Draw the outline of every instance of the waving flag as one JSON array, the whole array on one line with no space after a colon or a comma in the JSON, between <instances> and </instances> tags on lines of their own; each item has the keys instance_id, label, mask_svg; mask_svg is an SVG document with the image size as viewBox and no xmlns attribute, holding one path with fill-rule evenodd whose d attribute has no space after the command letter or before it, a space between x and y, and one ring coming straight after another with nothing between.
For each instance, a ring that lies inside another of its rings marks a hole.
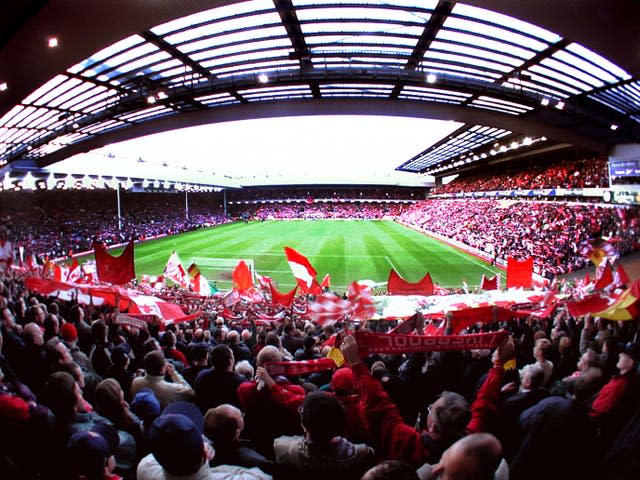
<instances>
[{"instance_id":1,"label":"waving flag","mask_svg":"<svg viewBox=\"0 0 640 480\"><path fill-rule=\"evenodd\" d=\"M311 320L317 323L321 326L330 325L342 320L346 314L350 312L351 306L349 302L334 294L330 293L325 293L318 296L315 302L311 303L309 306L309 316Z\"/></svg>"},{"instance_id":2,"label":"waving flag","mask_svg":"<svg viewBox=\"0 0 640 480\"><path fill-rule=\"evenodd\" d=\"M499 290L498 274L491 278L488 278L483 274L481 281L480 288L482 290Z\"/></svg>"},{"instance_id":3,"label":"waving flag","mask_svg":"<svg viewBox=\"0 0 640 480\"><path fill-rule=\"evenodd\" d=\"M183 288L189 288L189 281L187 275L179 257L175 249L170 256L163 272L164 276L176 284Z\"/></svg>"},{"instance_id":4,"label":"waving flag","mask_svg":"<svg viewBox=\"0 0 640 480\"><path fill-rule=\"evenodd\" d=\"M326 289L330 288L331 280L330 274L326 274L323 279L321 283L321 287L322 289Z\"/></svg>"},{"instance_id":5,"label":"waving flag","mask_svg":"<svg viewBox=\"0 0 640 480\"><path fill-rule=\"evenodd\" d=\"M192 263L187 270L191 278L190 285L192 290L199 295L203 296L207 296L211 295L212 290L210 285L206 278L202 275L199 269L195 263Z\"/></svg>"},{"instance_id":6,"label":"waving flag","mask_svg":"<svg viewBox=\"0 0 640 480\"><path fill-rule=\"evenodd\" d=\"M13 243L5 238L0 238L0 271L8 270L12 263L14 254L13 249Z\"/></svg>"},{"instance_id":7,"label":"waving flag","mask_svg":"<svg viewBox=\"0 0 640 480\"><path fill-rule=\"evenodd\" d=\"M533 257L520 261L510 256L507 261L507 272L506 285L507 289L512 288L523 288L530 289L532 284L533 268Z\"/></svg>"},{"instance_id":8,"label":"waving flag","mask_svg":"<svg viewBox=\"0 0 640 480\"><path fill-rule=\"evenodd\" d=\"M289 293L283 293L279 292L273 284L269 282L269 287L271 295L271 301L272 305L279 305L288 308L292 306L298 288L297 284Z\"/></svg>"},{"instance_id":9,"label":"waving flag","mask_svg":"<svg viewBox=\"0 0 640 480\"><path fill-rule=\"evenodd\" d=\"M608 262L606 260L603 265L602 265L597 268L595 285L595 289L598 290L605 289L614 282L614 275Z\"/></svg>"},{"instance_id":10,"label":"waving flag","mask_svg":"<svg viewBox=\"0 0 640 480\"><path fill-rule=\"evenodd\" d=\"M354 320L366 321L370 319L375 315L376 311L373 299L371 295L371 289L367 286L361 285L356 282L352 282L348 287L347 296L351 306L351 318Z\"/></svg>"},{"instance_id":11,"label":"waving flag","mask_svg":"<svg viewBox=\"0 0 640 480\"><path fill-rule=\"evenodd\" d=\"M82 280L83 272L76 258L74 257L70 266L66 279L66 282L77 283Z\"/></svg>"},{"instance_id":12,"label":"waving flag","mask_svg":"<svg viewBox=\"0 0 640 480\"><path fill-rule=\"evenodd\" d=\"M284 247L286 257L292 272L301 290L305 294L310 293L315 294L319 294L322 290L317 280L316 279L317 273L306 257L305 257L295 250L289 247Z\"/></svg>"},{"instance_id":13,"label":"waving flag","mask_svg":"<svg viewBox=\"0 0 640 480\"><path fill-rule=\"evenodd\" d=\"M100 281L117 285L122 285L135 278L134 257L134 241L130 240L121 255L117 257L110 255L105 246L96 242L93 243L98 277Z\"/></svg>"},{"instance_id":14,"label":"waving flag","mask_svg":"<svg viewBox=\"0 0 640 480\"><path fill-rule=\"evenodd\" d=\"M630 279L627 274L622 264L619 264L614 275L614 282L616 286L621 286L626 285L630 283Z\"/></svg>"},{"instance_id":15,"label":"waving flag","mask_svg":"<svg viewBox=\"0 0 640 480\"><path fill-rule=\"evenodd\" d=\"M232 278L234 286L241 293L246 291L253 287L253 279L249 268L245 261L240 260L234 270L232 274Z\"/></svg>"}]
</instances>

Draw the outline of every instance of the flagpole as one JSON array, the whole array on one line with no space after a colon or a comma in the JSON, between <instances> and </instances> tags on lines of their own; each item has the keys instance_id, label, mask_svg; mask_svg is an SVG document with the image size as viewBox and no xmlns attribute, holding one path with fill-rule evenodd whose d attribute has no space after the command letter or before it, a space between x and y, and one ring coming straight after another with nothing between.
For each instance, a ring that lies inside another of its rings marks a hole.
<instances>
[{"instance_id":1,"label":"flagpole","mask_svg":"<svg viewBox=\"0 0 640 480\"><path fill-rule=\"evenodd\" d=\"M120 194L120 185L118 181L117 188L117 206L118 224L118 228L120 232L121 230L121 213Z\"/></svg>"},{"instance_id":2,"label":"flagpole","mask_svg":"<svg viewBox=\"0 0 640 480\"><path fill-rule=\"evenodd\" d=\"M185 184L185 217L187 221L189 218L188 196L188 188Z\"/></svg>"}]
</instances>

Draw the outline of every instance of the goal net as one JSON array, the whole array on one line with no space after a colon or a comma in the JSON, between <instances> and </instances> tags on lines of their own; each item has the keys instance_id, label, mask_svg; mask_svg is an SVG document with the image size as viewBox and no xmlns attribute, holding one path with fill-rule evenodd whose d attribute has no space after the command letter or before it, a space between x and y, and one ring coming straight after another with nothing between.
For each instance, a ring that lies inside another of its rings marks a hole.
<instances>
[{"instance_id":1,"label":"goal net","mask_svg":"<svg viewBox=\"0 0 640 480\"><path fill-rule=\"evenodd\" d=\"M253 259L225 258L197 257L193 257L189 259L188 264L195 263L204 277L208 280L216 283L223 287L230 286L232 282L232 272L241 260L248 265L254 284L256 279L255 272L255 265Z\"/></svg>"}]
</instances>

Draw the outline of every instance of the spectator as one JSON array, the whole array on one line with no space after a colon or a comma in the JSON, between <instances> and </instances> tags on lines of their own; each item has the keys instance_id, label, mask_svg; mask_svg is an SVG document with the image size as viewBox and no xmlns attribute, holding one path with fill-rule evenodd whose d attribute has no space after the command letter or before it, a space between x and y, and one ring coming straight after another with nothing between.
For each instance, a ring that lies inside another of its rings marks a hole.
<instances>
[{"instance_id":1,"label":"spectator","mask_svg":"<svg viewBox=\"0 0 640 480\"><path fill-rule=\"evenodd\" d=\"M146 374L133 380L131 388L131 395L134 396L140 391L147 388L154 392L154 394L163 408L174 402L184 400L191 400L195 397L195 392L179 373L175 369L173 365L167 362L162 352L158 350L154 350L145 355L143 362ZM165 374L171 378L172 382L165 381Z\"/></svg>"}]
</instances>

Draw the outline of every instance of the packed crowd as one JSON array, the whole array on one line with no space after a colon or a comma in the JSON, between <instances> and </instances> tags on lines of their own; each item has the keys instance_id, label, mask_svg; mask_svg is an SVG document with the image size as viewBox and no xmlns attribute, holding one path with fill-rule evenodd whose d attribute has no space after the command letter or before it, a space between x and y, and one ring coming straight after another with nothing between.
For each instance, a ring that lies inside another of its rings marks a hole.
<instances>
[{"instance_id":1,"label":"packed crowd","mask_svg":"<svg viewBox=\"0 0 640 480\"><path fill-rule=\"evenodd\" d=\"M168 235L193 230L199 227L220 224L230 220L222 214L221 206L212 204L205 199L205 194L191 194L188 216L185 210L185 200L183 195L122 193L121 198L121 229L118 228L117 206L114 192L45 192L20 193L3 193L3 200L0 204L0 218L3 225L10 231L11 239L30 253L55 258L90 250L94 239L109 245L126 242L130 239L141 240L160 235Z\"/></svg>"},{"instance_id":2,"label":"packed crowd","mask_svg":"<svg viewBox=\"0 0 640 480\"><path fill-rule=\"evenodd\" d=\"M529 159L516 163L509 163L496 170L495 166L488 171L478 171L468 175L464 174L447 184L434 190L435 193L481 192L488 191L522 189L578 188L609 187L608 164L606 157L573 158L572 159L560 158L549 160Z\"/></svg>"},{"instance_id":3,"label":"packed crowd","mask_svg":"<svg viewBox=\"0 0 640 480\"><path fill-rule=\"evenodd\" d=\"M374 203L321 203L293 204L289 203L279 204L244 205L239 208L230 210L232 214L235 210L238 217L255 220L284 219L379 219L387 217L396 217L408 206L400 204Z\"/></svg>"},{"instance_id":4,"label":"packed crowd","mask_svg":"<svg viewBox=\"0 0 640 480\"><path fill-rule=\"evenodd\" d=\"M241 302L234 305L215 304L210 315L160 330L155 323L142 330L119 322L109 307L85 306L37 296L25 289L22 279L5 273L0 279L0 476L4 479L257 479L283 478L400 479L450 478L459 480L603 478L632 479L640 473L639 455L638 365L640 361L637 321L615 323L587 317L574 319L561 306L550 318L527 318L484 327L508 329L512 337L494 350L361 356L357 342L339 324L320 326L308 320L300 304L282 311L278 321L258 321L262 307ZM335 362L334 369L270 376L267 363L316 360L328 357ZM385 331L395 320L358 326L356 330ZM415 321L416 334L423 330L423 318Z\"/></svg>"},{"instance_id":5,"label":"packed crowd","mask_svg":"<svg viewBox=\"0 0 640 480\"><path fill-rule=\"evenodd\" d=\"M580 252L580 245L596 238L609 238L620 255L640 249L640 210L636 207L628 208L565 203L537 202L526 201L518 202L491 200L429 200L414 205L403 212L399 219L412 226L438 234L478 249L493 258L506 260L509 256L522 259L532 256L534 260L534 270L541 275L569 273L588 266L589 260Z\"/></svg>"},{"instance_id":6,"label":"packed crowd","mask_svg":"<svg viewBox=\"0 0 640 480\"><path fill-rule=\"evenodd\" d=\"M389 186L385 187L361 185L356 187L338 187L334 186L323 188L310 188L306 186L294 186L284 189L280 186L274 187L248 187L238 190L230 190L227 197L229 201L286 200L294 200L303 201L319 199L349 200L360 199L374 199L419 200L425 198L425 189L417 187L399 187Z\"/></svg>"}]
</instances>

